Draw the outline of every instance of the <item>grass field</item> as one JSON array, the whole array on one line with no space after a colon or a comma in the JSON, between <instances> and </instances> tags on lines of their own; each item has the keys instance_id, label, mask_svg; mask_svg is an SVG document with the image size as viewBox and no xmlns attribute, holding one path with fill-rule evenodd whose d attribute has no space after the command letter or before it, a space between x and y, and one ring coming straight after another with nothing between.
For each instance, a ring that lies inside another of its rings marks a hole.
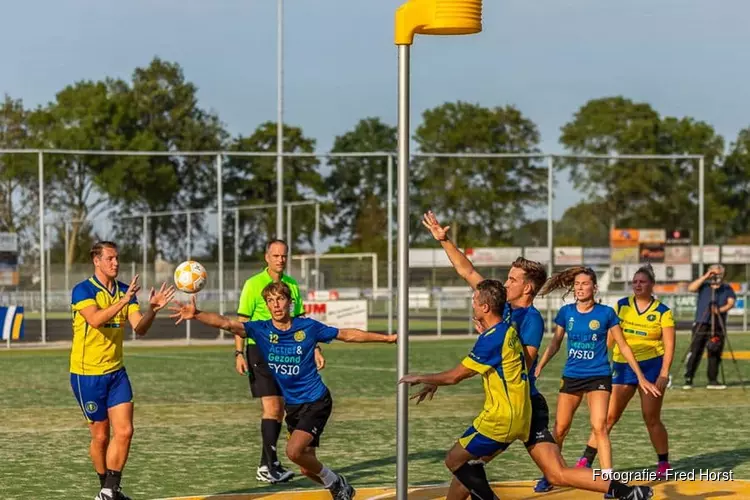
<instances>
[{"instance_id":1,"label":"grass field","mask_svg":"<svg viewBox=\"0 0 750 500\"><path fill-rule=\"evenodd\" d=\"M136 396L135 437L123 481L124 490L138 500L213 493L274 491L316 487L309 480L299 478L286 485L270 487L254 481L259 452L259 405L248 397L247 379L234 373L231 352L226 346L208 347L126 347L126 363ZM5 499L92 499L99 488L87 454L89 434L68 385L67 351L12 350L0 353L3 379L0 389L0 498ZM356 487L393 485L395 481L396 346L334 343L325 350L329 362L322 375L334 395L334 411L322 439L321 458L327 465L345 474ZM737 385L738 374L731 360L723 364L731 387L725 391L707 391L699 386L705 382L706 361L702 362L694 391L669 390L663 416L670 433L672 465L679 469L733 470L736 478L750 479L750 421L743 417L750 405L747 394ZM444 453L481 408L483 398L480 380L474 379L455 387L441 389L433 401L409 409L409 480L411 484L435 484L449 479L443 464ZM612 435L615 464L618 470L654 467L655 457L641 419L639 404L635 400ZM410 346L411 371L436 371L454 366L471 347L471 339L414 342ZM535 479L539 474L519 442L487 468L491 480ZM588 433L588 411L582 407L566 442L565 457L573 462L581 451ZM554 411L558 379L564 358L560 353L539 384ZM733 335L734 350L750 351L750 335ZM750 362L741 359L739 365L744 379L750 379ZM683 354L687 336L679 336L677 355Z\"/></svg>"}]
</instances>

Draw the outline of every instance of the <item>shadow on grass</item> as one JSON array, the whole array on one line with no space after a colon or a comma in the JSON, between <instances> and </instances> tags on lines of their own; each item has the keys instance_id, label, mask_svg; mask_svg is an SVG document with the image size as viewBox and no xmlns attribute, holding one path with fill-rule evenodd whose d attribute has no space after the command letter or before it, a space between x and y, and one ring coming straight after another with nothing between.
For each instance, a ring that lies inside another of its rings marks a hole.
<instances>
[{"instance_id":1,"label":"shadow on grass","mask_svg":"<svg viewBox=\"0 0 750 500\"><path fill-rule=\"evenodd\" d=\"M376 472L372 470L386 466L396 466L396 456L389 456L360 462L343 467L338 467L333 471L343 475L354 487L360 486L382 486L382 484L373 485L367 484L368 477L374 474L381 475L380 471ZM298 469L290 469L295 471L295 478L287 483L272 485L259 485L253 480L256 485L225 491L217 494L272 493L293 489L318 489L322 486L299 474ZM430 464L441 462L445 459L446 450L440 449L413 453L408 455L408 461L425 461ZM392 483L395 485L395 476ZM252 471L254 477L254 467Z\"/></svg>"}]
</instances>

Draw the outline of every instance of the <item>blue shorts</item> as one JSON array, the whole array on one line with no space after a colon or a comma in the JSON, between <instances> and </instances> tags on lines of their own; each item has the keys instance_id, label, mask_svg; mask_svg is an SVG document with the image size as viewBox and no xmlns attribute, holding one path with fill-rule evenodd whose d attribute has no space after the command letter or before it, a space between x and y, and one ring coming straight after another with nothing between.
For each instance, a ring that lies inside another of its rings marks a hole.
<instances>
[{"instance_id":1,"label":"blue shorts","mask_svg":"<svg viewBox=\"0 0 750 500\"><path fill-rule=\"evenodd\" d=\"M627 363L613 362L612 385L638 385L637 377L635 373ZM654 383L657 381L663 364L663 355L643 361L639 361L638 364L645 377L649 382Z\"/></svg>"},{"instance_id":2,"label":"blue shorts","mask_svg":"<svg viewBox=\"0 0 750 500\"><path fill-rule=\"evenodd\" d=\"M125 367L114 372L102 375L86 375L70 374L70 383L75 397L87 420L91 422L103 421L108 418L108 409L117 405L124 403L132 402L133 398L132 388Z\"/></svg>"},{"instance_id":3,"label":"blue shorts","mask_svg":"<svg viewBox=\"0 0 750 500\"><path fill-rule=\"evenodd\" d=\"M493 456L498 453L503 451L509 447L511 443L504 443L496 441L480 433L471 425L459 440L459 444L472 455L478 458L489 456Z\"/></svg>"}]
</instances>

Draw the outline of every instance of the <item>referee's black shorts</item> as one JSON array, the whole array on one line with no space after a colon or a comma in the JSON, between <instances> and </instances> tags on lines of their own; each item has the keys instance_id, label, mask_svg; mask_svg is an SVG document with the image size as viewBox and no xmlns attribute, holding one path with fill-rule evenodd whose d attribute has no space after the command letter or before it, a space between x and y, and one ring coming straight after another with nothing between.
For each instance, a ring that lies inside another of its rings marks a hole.
<instances>
[{"instance_id":1,"label":"referee's black shorts","mask_svg":"<svg viewBox=\"0 0 750 500\"><path fill-rule=\"evenodd\" d=\"M260 350L256 344L250 344L246 346L246 354L248 366L250 386L251 393L253 398L260 398L270 396L282 396L281 389L272 374Z\"/></svg>"}]
</instances>

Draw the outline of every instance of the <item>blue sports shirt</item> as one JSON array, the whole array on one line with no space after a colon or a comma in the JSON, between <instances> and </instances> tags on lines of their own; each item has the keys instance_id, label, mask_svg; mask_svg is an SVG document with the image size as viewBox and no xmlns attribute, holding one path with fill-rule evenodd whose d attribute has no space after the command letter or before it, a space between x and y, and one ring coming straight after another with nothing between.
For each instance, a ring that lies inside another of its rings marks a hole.
<instances>
[{"instance_id":1,"label":"blue sports shirt","mask_svg":"<svg viewBox=\"0 0 750 500\"><path fill-rule=\"evenodd\" d=\"M510 311L510 322L519 333L520 340L524 346L528 346L540 349L544 333L544 321L542 315L533 305L525 308L512 308L506 303L506 312L505 317ZM536 378L534 374L539 359L538 355L528 370L530 386L530 394L533 396L540 394L535 384Z\"/></svg>"},{"instance_id":2,"label":"blue sports shirt","mask_svg":"<svg viewBox=\"0 0 750 500\"><path fill-rule=\"evenodd\" d=\"M607 337L609 329L619 324L619 318L612 307L600 304L595 304L593 309L585 313L579 313L575 303L563 306L559 311L555 319L555 324L565 329L568 338L567 342L568 356L563 372L563 377L582 378L609 376L612 372L608 356Z\"/></svg>"},{"instance_id":3,"label":"blue sports shirt","mask_svg":"<svg viewBox=\"0 0 750 500\"><path fill-rule=\"evenodd\" d=\"M339 329L305 317L293 317L290 329L284 331L276 328L270 320L244 322L247 337L254 339L270 370L280 387L286 403L292 405L315 402L325 395L327 389L317 369L314 358L314 350L317 343L322 342L329 343L337 337Z\"/></svg>"}]
</instances>

